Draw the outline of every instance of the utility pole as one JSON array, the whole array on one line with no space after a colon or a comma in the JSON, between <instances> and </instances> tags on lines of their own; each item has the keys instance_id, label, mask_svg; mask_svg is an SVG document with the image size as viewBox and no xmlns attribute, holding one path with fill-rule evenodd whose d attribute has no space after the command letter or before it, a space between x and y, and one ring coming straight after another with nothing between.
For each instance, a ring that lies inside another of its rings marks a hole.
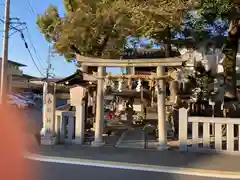
<instances>
[{"instance_id":1,"label":"utility pole","mask_svg":"<svg viewBox=\"0 0 240 180\"><path fill-rule=\"evenodd\" d=\"M48 53L47 67L46 74L46 81L48 81L50 73L51 67L51 46L49 42Z\"/></svg>"},{"instance_id":2,"label":"utility pole","mask_svg":"<svg viewBox=\"0 0 240 180\"><path fill-rule=\"evenodd\" d=\"M47 98L45 98L48 92L49 80L50 73L51 67L51 47L49 43L48 52L47 67L46 72L46 76L44 81L43 90L43 98L45 104L46 99Z\"/></svg>"},{"instance_id":3,"label":"utility pole","mask_svg":"<svg viewBox=\"0 0 240 180\"><path fill-rule=\"evenodd\" d=\"M47 109L47 95L49 92L49 79L51 67L51 47L49 43L48 51L47 66L46 72L46 76L44 80L43 89L43 105L42 110L43 126L45 129L45 131L47 126L46 122L48 114ZM50 91L51 93L51 90Z\"/></svg>"},{"instance_id":4,"label":"utility pole","mask_svg":"<svg viewBox=\"0 0 240 180\"><path fill-rule=\"evenodd\" d=\"M1 64L1 81L0 98L0 103L2 104L6 103L6 98L8 89L7 82L7 78L8 72L7 74L8 68L8 49L9 25L10 21L9 23L10 5L10 0L6 0L5 3L4 23L4 27L3 44L2 62Z\"/></svg>"}]
</instances>

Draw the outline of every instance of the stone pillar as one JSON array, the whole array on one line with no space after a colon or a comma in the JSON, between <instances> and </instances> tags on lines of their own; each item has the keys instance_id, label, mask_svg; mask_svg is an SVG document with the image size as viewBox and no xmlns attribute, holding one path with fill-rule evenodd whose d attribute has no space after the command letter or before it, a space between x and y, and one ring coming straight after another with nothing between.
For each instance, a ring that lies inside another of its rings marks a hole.
<instances>
[{"instance_id":1,"label":"stone pillar","mask_svg":"<svg viewBox=\"0 0 240 180\"><path fill-rule=\"evenodd\" d=\"M105 144L102 137L104 125L104 91L103 87L104 81L104 70L105 68L101 66L99 66L98 69L97 91L96 104L96 111L95 128L95 137L93 143L92 141L92 146L97 147L99 147Z\"/></svg>"},{"instance_id":2,"label":"stone pillar","mask_svg":"<svg viewBox=\"0 0 240 180\"><path fill-rule=\"evenodd\" d=\"M67 133L68 138L67 142L71 144L73 141L74 126L74 117L72 116L68 116L68 135Z\"/></svg>"},{"instance_id":3,"label":"stone pillar","mask_svg":"<svg viewBox=\"0 0 240 180\"><path fill-rule=\"evenodd\" d=\"M55 133L56 131L57 142L60 142L61 140L61 128L62 118L63 120L62 116L60 116L56 115L55 120Z\"/></svg>"},{"instance_id":4,"label":"stone pillar","mask_svg":"<svg viewBox=\"0 0 240 180\"><path fill-rule=\"evenodd\" d=\"M43 144L48 145L52 145L57 143L57 138L54 136L56 135L55 128L55 110L56 106L55 95L55 87L51 87L48 85L46 85L47 87L47 89L43 90L48 93L46 94L44 94L43 101L43 127L45 130L45 135L41 142Z\"/></svg>"},{"instance_id":5,"label":"stone pillar","mask_svg":"<svg viewBox=\"0 0 240 180\"><path fill-rule=\"evenodd\" d=\"M62 114L59 125L60 130L59 135L59 142L61 143L65 143L65 137L66 133L65 135L66 122L66 118L67 117L63 116L63 112Z\"/></svg>"},{"instance_id":6,"label":"stone pillar","mask_svg":"<svg viewBox=\"0 0 240 180\"><path fill-rule=\"evenodd\" d=\"M47 93L48 89L48 85L47 82L44 82L43 85L43 97L42 108L43 126L45 129L45 121L44 120L46 116L46 111L47 111L46 107L47 109L46 102L46 96L48 92Z\"/></svg>"},{"instance_id":7,"label":"stone pillar","mask_svg":"<svg viewBox=\"0 0 240 180\"><path fill-rule=\"evenodd\" d=\"M85 103L84 98L86 89L84 87L78 86L77 87L71 88L70 91L70 96L71 104L73 107L74 105L76 109L75 116L75 143L77 144L81 144L84 142L85 120Z\"/></svg>"},{"instance_id":8,"label":"stone pillar","mask_svg":"<svg viewBox=\"0 0 240 180\"><path fill-rule=\"evenodd\" d=\"M166 122L165 105L165 91L166 89L164 80L158 80L157 85L157 102L158 108L157 106L158 118L158 144L157 149L162 150L164 150L168 148L167 144L166 143L166 132L167 134L166 127ZM158 66L157 69L157 76L164 76L165 73L164 68L163 66Z\"/></svg>"},{"instance_id":9,"label":"stone pillar","mask_svg":"<svg viewBox=\"0 0 240 180\"><path fill-rule=\"evenodd\" d=\"M82 144L84 143L84 139L85 123L85 102L82 102L82 104L79 104L75 106L76 110L75 115L75 143L78 144Z\"/></svg>"}]
</instances>

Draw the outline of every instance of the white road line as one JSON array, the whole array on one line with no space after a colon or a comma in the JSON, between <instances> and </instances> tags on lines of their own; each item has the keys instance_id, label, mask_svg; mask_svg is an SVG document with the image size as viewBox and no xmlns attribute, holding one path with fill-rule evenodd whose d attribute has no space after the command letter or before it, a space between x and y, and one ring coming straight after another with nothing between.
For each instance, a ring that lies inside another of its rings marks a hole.
<instances>
[{"instance_id":1,"label":"white road line","mask_svg":"<svg viewBox=\"0 0 240 180\"><path fill-rule=\"evenodd\" d=\"M208 177L219 178L236 179L240 179L240 172L222 171L216 170L218 171L210 170L196 169L188 168L174 167L162 166L158 166L143 164L124 163L118 162L104 161L92 160L82 159L68 158L56 157L37 155L27 155L26 158L32 160L44 162L59 163L64 164L79 165L83 166L102 167L108 168L123 169L131 170L144 171L153 172L168 173L173 174L188 175L195 176Z\"/></svg>"}]
</instances>

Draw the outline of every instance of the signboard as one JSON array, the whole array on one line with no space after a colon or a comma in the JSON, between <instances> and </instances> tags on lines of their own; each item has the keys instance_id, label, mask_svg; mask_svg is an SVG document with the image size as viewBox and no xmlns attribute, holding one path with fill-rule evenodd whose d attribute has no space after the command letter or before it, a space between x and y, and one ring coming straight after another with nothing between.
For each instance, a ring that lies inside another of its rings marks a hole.
<instances>
[{"instance_id":1,"label":"signboard","mask_svg":"<svg viewBox=\"0 0 240 180\"><path fill-rule=\"evenodd\" d=\"M55 118L54 120L55 116L55 98L53 94L48 93L46 96L45 101L46 99L44 106L47 106L43 109L47 112L44 112L45 116L44 119L45 123L44 123L45 125L46 133L53 133L55 128Z\"/></svg>"}]
</instances>

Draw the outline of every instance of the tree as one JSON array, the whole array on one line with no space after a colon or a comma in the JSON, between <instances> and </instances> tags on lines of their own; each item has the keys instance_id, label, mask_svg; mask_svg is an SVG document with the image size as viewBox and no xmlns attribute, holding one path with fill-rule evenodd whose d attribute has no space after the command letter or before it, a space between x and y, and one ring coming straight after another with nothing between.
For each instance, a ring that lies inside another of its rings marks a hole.
<instances>
[{"instance_id":1,"label":"tree","mask_svg":"<svg viewBox=\"0 0 240 180\"><path fill-rule=\"evenodd\" d=\"M211 75L211 70L207 71L201 62L198 62L195 68L195 72L191 75L188 76L188 78L192 84L196 87L194 95L195 94L198 100L203 101L208 101L214 91L214 85L213 87L214 80L214 76Z\"/></svg>"},{"instance_id":2,"label":"tree","mask_svg":"<svg viewBox=\"0 0 240 180\"><path fill-rule=\"evenodd\" d=\"M170 24L174 26L180 23L185 12L195 4L188 0L167 0L163 1L155 0L148 1L140 0L124 1L126 0L64 0L64 6L66 11L64 16L60 17L56 6L51 5L45 10L44 14L38 16L37 20L37 24L40 30L45 36L46 40L53 43L53 46L57 53L64 56L69 60L74 59L76 53L86 56L92 57L113 58L118 58L121 51L125 48L126 40L129 37L145 37L150 36L159 29L163 29Z\"/></svg>"},{"instance_id":3,"label":"tree","mask_svg":"<svg viewBox=\"0 0 240 180\"><path fill-rule=\"evenodd\" d=\"M223 44L223 40L227 30L228 26L228 19L230 15L231 11L232 4L231 4L230 0L214 0L216 1L208 0L203 0L201 6L200 6L194 10L190 11L185 15L183 23L176 31L173 35L179 35L185 39L193 39L196 44L210 38L213 38L219 40L217 44L221 41L220 46L224 45Z\"/></svg>"},{"instance_id":4,"label":"tree","mask_svg":"<svg viewBox=\"0 0 240 180\"><path fill-rule=\"evenodd\" d=\"M227 32L227 40L223 48L224 58L223 65L224 71L225 87L226 85L225 92L225 96L232 99L236 99L236 58L238 47L238 41L240 33L238 29L238 20L237 10L238 6L234 2L233 0L219 0L215 1L207 0L204 5L200 12L201 16L204 17L206 23L212 25L214 31L212 31L218 35L224 36L222 35Z\"/></svg>"},{"instance_id":5,"label":"tree","mask_svg":"<svg viewBox=\"0 0 240 180\"><path fill-rule=\"evenodd\" d=\"M196 44L201 41L211 38L215 38L217 46L220 47L224 44L223 48L223 52L225 56L223 63L224 71L225 87L225 96L229 98L236 98L236 58L238 46L238 40L240 33L237 27L237 5L231 0L214 0L216 1L208 0L204 0L201 7L197 9L194 13L190 12L186 14L184 23L180 31L186 37L192 37ZM227 33L227 37L226 41L224 41L226 33Z\"/></svg>"},{"instance_id":6,"label":"tree","mask_svg":"<svg viewBox=\"0 0 240 180\"><path fill-rule=\"evenodd\" d=\"M171 44L174 44L178 46L184 45L185 46L196 44L210 38L214 38L217 42L218 47L222 46L224 42L224 35L227 29L228 25L228 19L231 9L231 5L230 0L214 0L216 1L208 0L202 0L198 7L189 11L184 14L184 19L181 24L177 24L180 26L171 26L171 24L167 25L165 29L160 29L154 33L152 37L154 38L156 42L161 44L164 43L166 48L166 56L169 56L169 52L171 51Z\"/></svg>"},{"instance_id":7,"label":"tree","mask_svg":"<svg viewBox=\"0 0 240 180\"><path fill-rule=\"evenodd\" d=\"M225 93L225 96L231 99L237 99L236 90L236 58L237 54L240 34L238 22L239 21L238 14L238 8L239 8L236 4L232 4L231 13L229 17L229 21L228 36L226 44L223 49L223 52L225 55L223 63L224 71L225 82L227 90Z\"/></svg>"}]
</instances>

